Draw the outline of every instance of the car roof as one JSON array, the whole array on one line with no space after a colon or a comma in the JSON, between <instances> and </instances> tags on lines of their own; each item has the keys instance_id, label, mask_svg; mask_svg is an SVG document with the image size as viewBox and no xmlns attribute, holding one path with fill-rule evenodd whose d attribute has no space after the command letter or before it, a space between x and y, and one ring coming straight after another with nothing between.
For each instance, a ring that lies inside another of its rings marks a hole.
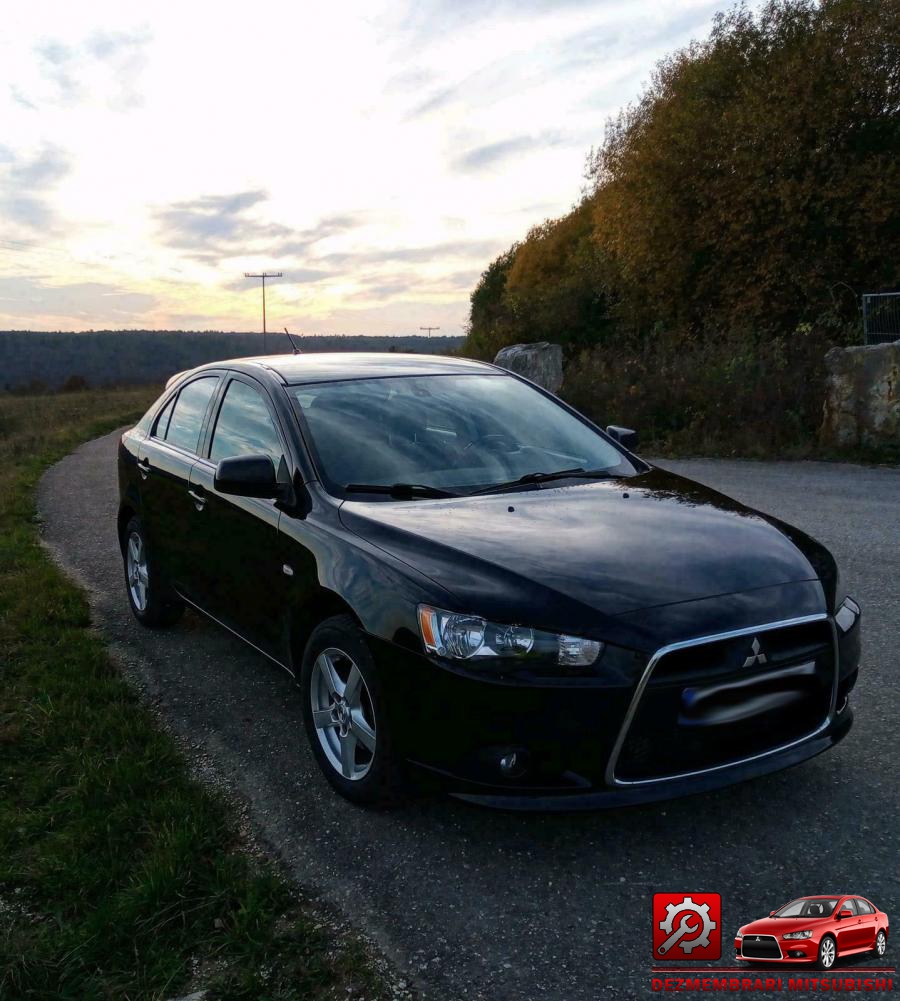
<instances>
[{"instance_id":1,"label":"car roof","mask_svg":"<svg viewBox=\"0 0 900 1001\"><path fill-rule=\"evenodd\" d=\"M288 385L354 379L396 376L459 374L475 374L496 375L504 373L493 365L469 359L444 356L385 352L322 352L263 356L226 360L205 365L193 371L210 368L228 368L247 371L262 368L271 372Z\"/></svg>"}]
</instances>

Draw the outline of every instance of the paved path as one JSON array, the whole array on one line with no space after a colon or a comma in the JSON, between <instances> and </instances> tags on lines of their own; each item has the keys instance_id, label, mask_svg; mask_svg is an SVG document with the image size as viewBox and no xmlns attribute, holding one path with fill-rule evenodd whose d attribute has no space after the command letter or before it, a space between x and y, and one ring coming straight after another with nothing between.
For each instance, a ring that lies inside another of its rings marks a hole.
<instances>
[{"instance_id":1,"label":"paved path","mask_svg":"<svg viewBox=\"0 0 900 1001\"><path fill-rule=\"evenodd\" d=\"M659 891L719 891L724 899L725 960L736 928L796 895L842 891L868 894L900 924L900 880L898 874L900 683L900 471L833 464L694 461L663 463L811 531L832 549L865 613L864 671L855 693L856 725L842 746L795 769L715 793L641 808L575 816L525 816L484 811L445 799L431 799L396 812L367 812L339 800L318 775L302 733L298 696L285 673L193 613L171 632L141 630L128 612L115 537L115 434L89 443L48 471L38 495L47 543L58 559L90 592L95 622L172 727L209 761L217 780L243 796L264 843L288 865L300 883L322 892L384 947L429 998L537 1001L649 996L651 893ZM895 938L886 959L893 964L900 948Z\"/></svg>"}]
</instances>

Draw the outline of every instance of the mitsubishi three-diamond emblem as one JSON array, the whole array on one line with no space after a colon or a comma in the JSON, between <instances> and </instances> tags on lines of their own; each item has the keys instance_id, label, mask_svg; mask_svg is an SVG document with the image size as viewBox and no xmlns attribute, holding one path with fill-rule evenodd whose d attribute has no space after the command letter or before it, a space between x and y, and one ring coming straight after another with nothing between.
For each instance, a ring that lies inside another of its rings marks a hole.
<instances>
[{"instance_id":1,"label":"mitsubishi three-diamond emblem","mask_svg":"<svg viewBox=\"0 0 900 1001\"><path fill-rule=\"evenodd\" d=\"M743 667L747 668L756 664L765 664L767 661L766 655L761 651L761 645L757 637L754 637L751 646L751 654L744 660Z\"/></svg>"}]
</instances>

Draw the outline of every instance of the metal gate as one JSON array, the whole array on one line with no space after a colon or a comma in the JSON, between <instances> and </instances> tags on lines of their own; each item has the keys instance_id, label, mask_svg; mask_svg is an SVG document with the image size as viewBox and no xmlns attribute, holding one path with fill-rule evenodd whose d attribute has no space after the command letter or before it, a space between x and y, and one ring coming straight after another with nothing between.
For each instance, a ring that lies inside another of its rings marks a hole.
<instances>
[{"instance_id":1,"label":"metal gate","mask_svg":"<svg viewBox=\"0 0 900 1001\"><path fill-rule=\"evenodd\" d=\"M865 341L866 345L889 343L900 340L900 291L891 293L863 294L863 317Z\"/></svg>"}]
</instances>

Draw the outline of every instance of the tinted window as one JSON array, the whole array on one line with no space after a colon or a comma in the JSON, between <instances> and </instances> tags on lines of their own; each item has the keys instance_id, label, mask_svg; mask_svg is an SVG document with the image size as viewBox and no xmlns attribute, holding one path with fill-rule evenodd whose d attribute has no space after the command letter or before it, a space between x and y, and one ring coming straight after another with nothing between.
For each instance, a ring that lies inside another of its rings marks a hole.
<instances>
[{"instance_id":1,"label":"tinted window","mask_svg":"<svg viewBox=\"0 0 900 1001\"><path fill-rule=\"evenodd\" d=\"M268 454L277 467L283 453L281 443L267 406L261 394L243 382L233 380L227 389L214 430L210 458L214 462L230 457L251 454Z\"/></svg>"},{"instance_id":2,"label":"tinted window","mask_svg":"<svg viewBox=\"0 0 900 1001\"><path fill-rule=\"evenodd\" d=\"M204 377L189 383L179 393L171 416L165 438L167 442L192 452L196 452L204 418L209 402L218 382L218 377Z\"/></svg>"},{"instance_id":3,"label":"tinted window","mask_svg":"<svg viewBox=\"0 0 900 1001\"><path fill-rule=\"evenodd\" d=\"M291 390L303 413L325 480L339 487L352 483L389 485L398 482L425 484L457 492L502 483L532 472L553 472L576 467L605 470L614 475L631 475L635 471L628 459L603 437L550 398L512 377L499 375L444 375L369 379L298 386Z\"/></svg>"},{"instance_id":4,"label":"tinted window","mask_svg":"<svg viewBox=\"0 0 900 1001\"><path fill-rule=\"evenodd\" d=\"M160 413L156 420L153 432L153 436L165 439L176 397L174 395Z\"/></svg>"}]
</instances>

